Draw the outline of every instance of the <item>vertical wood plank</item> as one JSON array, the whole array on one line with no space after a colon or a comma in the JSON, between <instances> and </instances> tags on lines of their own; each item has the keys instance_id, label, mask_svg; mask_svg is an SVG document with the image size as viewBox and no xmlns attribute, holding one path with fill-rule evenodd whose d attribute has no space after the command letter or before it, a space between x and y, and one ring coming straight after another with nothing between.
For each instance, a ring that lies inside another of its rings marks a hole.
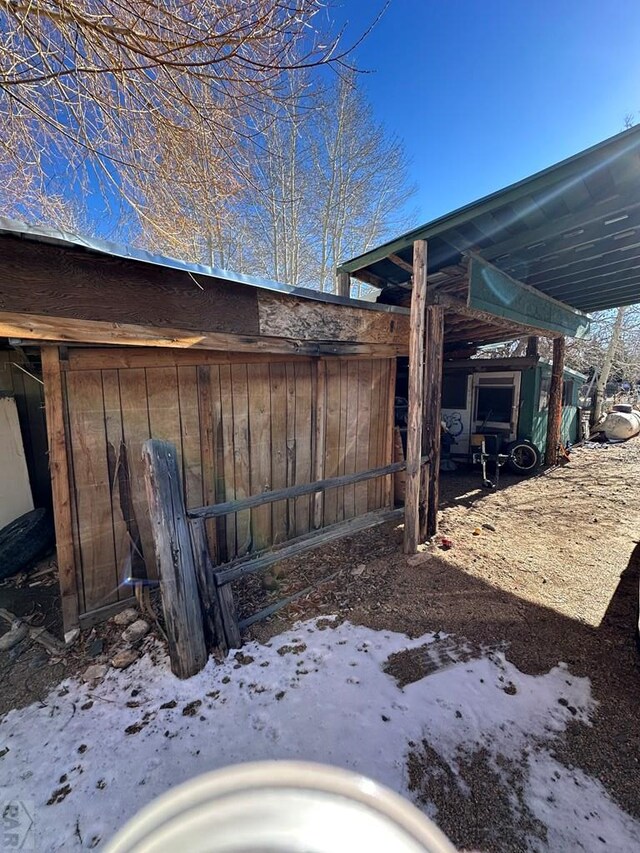
<instances>
[{"instance_id":1,"label":"vertical wood plank","mask_svg":"<svg viewBox=\"0 0 640 853\"><path fill-rule=\"evenodd\" d=\"M222 470L223 474L224 500L233 500L236 496L235 470L234 429L234 415L232 393L231 368L227 365L221 365L219 369L220 393L220 405L223 461ZM226 559L231 560L237 555L236 536L237 514L226 515Z\"/></svg>"},{"instance_id":2,"label":"vertical wood plank","mask_svg":"<svg viewBox=\"0 0 640 853\"><path fill-rule=\"evenodd\" d=\"M80 606L74 554L73 541L67 441L63 412L64 408L59 352L58 347L42 347L42 363L45 394L46 417L49 449L49 459L52 487L57 559L59 572L64 630L68 632L77 626Z\"/></svg>"},{"instance_id":3,"label":"vertical wood plank","mask_svg":"<svg viewBox=\"0 0 640 853\"><path fill-rule=\"evenodd\" d=\"M369 454L368 465L369 469L383 465L382 457L383 443L380 436L384 434L386 415L386 411L383 405L383 391L381 385L381 372L384 367L384 362L379 359L371 361L371 413L369 441ZM380 507L381 485L381 478L377 478L368 482L367 487L367 506L368 512Z\"/></svg>"},{"instance_id":4,"label":"vertical wood plank","mask_svg":"<svg viewBox=\"0 0 640 853\"><path fill-rule=\"evenodd\" d=\"M284 363L273 363L269 366L270 374L270 400L271 422L271 481L273 490L287 487L287 417L286 367ZM272 520L272 535L274 545L287 540L287 501L278 501L271 504Z\"/></svg>"},{"instance_id":5,"label":"vertical wood plank","mask_svg":"<svg viewBox=\"0 0 640 853\"><path fill-rule=\"evenodd\" d=\"M356 473L357 465L357 453L358 409L359 404L358 395L359 386L358 369L358 363L355 359L346 362L347 374L346 415L345 452L344 474ZM344 486L344 518L348 519L354 517L356 513L355 496L355 485Z\"/></svg>"},{"instance_id":6,"label":"vertical wood plank","mask_svg":"<svg viewBox=\"0 0 640 853\"><path fill-rule=\"evenodd\" d=\"M296 434L295 430L296 424L296 392L295 363L286 363L286 408L287 450L287 486L293 486L296 482ZM296 504L294 499L287 501L288 537L294 536L296 527L295 514Z\"/></svg>"},{"instance_id":7,"label":"vertical wood plank","mask_svg":"<svg viewBox=\"0 0 640 853\"><path fill-rule=\"evenodd\" d=\"M144 564L137 525L129 503L122 501L122 482L130 484L130 476L121 469L128 464L123 436L118 370L102 370L102 376L108 468L117 576L121 582L129 578L144 576ZM118 595L119 599L131 597L132 591L131 586L119 586Z\"/></svg>"},{"instance_id":8,"label":"vertical wood plank","mask_svg":"<svg viewBox=\"0 0 640 853\"><path fill-rule=\"evenodd\" d=\"M78 371L67 374L67 394L71 449L73 465L86 609L91 610L118 601L118 578L115 553L109 473L107 462L105 420L101 371Z\"/></svg>"},{"instance_id":9,"label":"vertical wood plank","mask_svg":"<svg viewBox=\"0 0 640 853\"><path fill-rule=\"evenodd\" d=\"M387 379L385 385L387 392L387 415L385 441L385 447L383 459L383 464L389 464L394 461L395 423L395 395L397 364L397 360L394 358L388 361ZM383 506L392 507L395 503L394 490L395 484L393 475L389 475L384 479L383 494Z\"/></svg>"},{"instance_id":10,"label":"vertical wood plank","mask_svg":"<svg viewBox=\"0 0 640 853\"><path fill-rule=\"evenodd\" d=\"M441 448L441 404L443 357L444 311L443 307L427 305L426 328L425 379L423 414L423 453L429 457L429 476L426 511L421 518L420 531L421 540L435 535L437 529L437 517L439 502L440 454Z\"/></svg>"},{"instance_id":11,"label":"vertical wood plank","mask_svg":"<svg viewBox=\"0 0 640 853\"><path fill-rule=\"evenodd\" d=\"M187 509L204 504L204 495L201 450L197 371L196 367L188 366L177 366L177 376L178 396L182 452L182 468L186 502Z\"/></svg>"},{"instance_id":12,"label":"vertical wood plank","mask_svg":"<svg viewBox=\"0 0 640 853\"><path fill-rule=\"evenodd\" d=\"M426 294L427 288L427 243L423 240L416 240L413 247L413 282L410 319L408 399L407 456L405 499L404 551L408 554L416 553L419 542L419 515L422 442L422 404L424 381L424 346Z\"/></svg>"},{"instance_id":13,"label":"vertical wood plank","mask_svg":"<svg viewBox=\"0 0 640 853\"><path fill-rule=\"evenodd\" d=\"M558 460L558 448L561 438L562 404L562 398L565 352L566 346L564 337L558 337L553 339L553 355L551 381L549 393L547 432L545 458L545 465L556 465Z\"/></svg>"},{"instance_id":14,"label":"vertical wood plank","mask_svg":"<svg viewBox=\"0 0 640 853\"><path fill-rule=\"evenodd\" d=\"M216 485L217 468L216 463L215 427L216 422L214 411L214 380L211 373L216 373L219 384L219 374L217 366L199 365L196 369L196 384L197 406L199 425L199 452L201 471L202 503L208 505L212 505L217 502ZM209 520L205 523L204 532L208 545L211 559L215 565L220 561L220 547L218 533L218 527L215 520Z\"/></svg>"},{"instance_id":15,"label":"vertical wood plank","mask_svg":"<svg viewBox=\"0 0 640 853\"><path fill-rule=\"evenodd\" d=\"M358 403L356 429L356 471L368 470L369 465L369 454L370 432L372 412L371 407L372 385L372 360L357 361L358 367ZM355 516L359 516L367 513L368 489L368 482L355 484L354 497Z\"/></svg>"},{"instance_id":16,"label":"vertical wood plank","mask_svg":"<svg viewBox=\"0 0 640 853\"><path fill-rule=\"evenodd\" d=\"M336 359L328 359L325 364L326 404L326 420L325 443L324 476L328 478L339 476L340 411L340 362ZM337 522L338 494L339 490L334 488L325 492L324 501L324 514L323 521L325 527Z\"/></svg>"},{"instance_id":17,"label":"vertical wood plank","mask_svg":"<svg viewBox=\"0 0 640 853\"><path fill-rule=\"evenodd\" d=\"M152 438L170 442L175 445L178 455L178 463L182 468L182 453L181 430L177 377L177 368L174 366L146 368L146 375L149 421Z\"/></svg>"},{"instance_id":18,"label":"vertical wood plank","mask_svg":"<svg viewBox=\"0 0 640 853\"><path fill-rule=\"evenodd\" d=\"M153 578L158 577L152 533L144 482L144 467L142 457L142 445L150 436L146 380L144 368L119 369L120 394L122 413L122 426L130 475L132 508L140 534L143 556L148 577Z\"/></svg>"},{"instance_id":19,"label":"vertical wood plank","mask_svg":"<svg viewBox=\"0 0 640 853\"><path fill-rule=\"evenodd\" d=\"M312 472L312 385L311 364L296 362L295 370L295 484L307 483L311 482ZM307 495L295 499L295 535L300 535L309 531L311 523L311 497Z\"/></svg>"},{"instance_id":20,"label":"vertical wood plank","mask_svg":"<svg viewBox=\"0 0 640 853\"><path fill-rule=\"evenodd\" d=\"M339 361L340 369L340 415L339 434L338 457L338 475L343 475L348 473L346 469L347 459L347 421L349 390L349 361ZM345 511L345 488L341 487L336 490L337 494L337 520L341 521L346 518Z\"/></svg>"},{"instance_id":21,"label":"vertical wood plank","mask_svg":"<svg viewBox=\"0 0 640 853\"><path fill-rule=\"evenodd\" d=\"M251 492L250 479L249 421L248 398L247 364L233 364L231 368L231 375L233 410L233 432L235 483L235 494L238 499L249 496ZM245 510L237 513L236 518L236 551L238 556L244 556L251 548L251 510Z\"/></svg>"},{"instance_id":22,"label":"vertical wood plank","mask_svg":"<svg viewBox=\"0 0 640 853\"><path fill-rule=\"evenodd\" d=\"M271 409L269 364L252 364L247 366L249 414L250 495L255 495L272 489L271 472ZM266 548L272 541L271 516L271 505L251 509L251 540L253 549Z\"/></svg>"},{"instance_id":23,"label":"vertical wood plank","mask_svg":"<svg viewBox=\"0 0 640 853\"><path fill-rule=\"evenodd\" d=\"M326 432L327 400L326 363L324 359L320 359L316 362L317 378L315 392L316 401L315 412L314 471L313 476L316 481L325 478ZM323 523L325 493L317 492L313 497L313 527L318 530Z\"/></svg>"}]
</instances>

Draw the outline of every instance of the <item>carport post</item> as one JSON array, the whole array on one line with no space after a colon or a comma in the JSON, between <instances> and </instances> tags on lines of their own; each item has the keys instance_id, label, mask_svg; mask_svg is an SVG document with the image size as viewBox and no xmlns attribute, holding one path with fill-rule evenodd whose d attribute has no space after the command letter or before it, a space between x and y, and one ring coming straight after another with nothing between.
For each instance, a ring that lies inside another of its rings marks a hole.
<instances>
[{"instance_id":1,"label":"carport post","mask_svg":"<svg viewBox=\"0 0 640 853\"><path fill-rule=\"evenodd\" d=\"M558 448L561 438L562 405L565 350L565 337L556 337L553 342L553 352L552 371L548 407L548 415L545 460L545 464L550 465L556 464L558 459Z\"/></svg>"},{"instance_id":2,"label":"carport post","mask_svg":"<svg viewBox=\"0 0 640 853\"><path fill-rule=\"evenodd\" d=\"M424 374L426 297L427 285L427 241L418 240L413 243L413 282L410 318L408 392L408 411L406 465L404 542L404 551L407 555L416 553L420 538L421 473Z\"/></svg>"},{"instance_id":3,"label":"carport post","mask_svg":"<svg viewBox=\"0 0 640 853\"><path fill-rule=\"evenodd\" d=\"M336 271L336 294L339 296L350 297L351 281L349 273L342 271Z\"/></svg>"},{"instance_id":4,"label":"carport post","mask_svg":"<svg viewBox=\"0 0 640 853\"><path fill-rule=\"evenodd\" d=\"M428 304L426 310L426 330L423 415L423 452L429 459L426 469L427 477L422 477L422 482L426 482L425 495L423 493L420 508L420 540L423 541L437 533L437 516L439 500L439 483L441 440L441 409L444 321L444 309L440 306Z\"/></svg>"}]
</instances>

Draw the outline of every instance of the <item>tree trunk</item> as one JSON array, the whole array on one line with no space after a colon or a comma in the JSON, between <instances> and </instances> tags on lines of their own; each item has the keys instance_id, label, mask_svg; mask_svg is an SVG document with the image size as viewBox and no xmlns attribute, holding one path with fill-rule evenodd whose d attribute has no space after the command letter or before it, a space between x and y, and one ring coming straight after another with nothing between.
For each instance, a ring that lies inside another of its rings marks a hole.
<instances>
[{"instance_id":1,"label":"tree trunk","mask_svg":"<svg viewBox=\"0 0 640 853\"><path fill-rule=\"evenodd\" d=\"M594 403L592 413L592 424L597 424L602 416L602 409L606 387L610 374L616 352L621 335L626 306L618 307L616 317L602 368L596 382L595 386Z\"/></svg>"}]
</instances>

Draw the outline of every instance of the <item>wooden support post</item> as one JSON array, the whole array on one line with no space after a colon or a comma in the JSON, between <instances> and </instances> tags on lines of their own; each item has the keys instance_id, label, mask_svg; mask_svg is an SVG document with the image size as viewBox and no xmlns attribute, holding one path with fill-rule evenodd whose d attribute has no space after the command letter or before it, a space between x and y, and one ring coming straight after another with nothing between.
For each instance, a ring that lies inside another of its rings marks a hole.
<instances>
[{"instance_id":1,"label":"wooden support post","mask_svg":"<svg viewBox=\"0 0 640 853\"><path fill-rule=\"evenodd\" d=\"M145 464L145 484L151 519L155 553L157 561L172 671L180 678L187 678L194 675L204 667L207 657L200 600L190 533L178 467L176 447L171 443L149 438L143 445L143 460Z\"/></svg>"},{"instance_id":2,"label":"wooden support post","mask_svg":"<svg viewBox=\"0 0 640 853\"><path fill-rule=\"evenodd\" d=\"M538 336L527 336L526 351L526 357L537 358L539 353L538 352Z\"/></svg>"},{"instance_id":3,"label":"wooden support post","mask_svg":"<svg viewBox=\"0 0 640 853\"><path fill-rule=\"evenodd\" d=\"M340 296L350 297L351 283L351 279L349 273L341 271L337 271L336 274L336 294Z\"/></svg>"},{"instance_id":4,"label":"wooden support post","mask_svg":"<svg viewBox=\"0 0 640 853\"><path fill-rule=\"evenodd\" d=\"M326 362L321 359L316 362L315 405L315 427L313 456L314 460L314 477L316 481L323 480L326 449L326 422L327 400ZM324 493L320 491L313 495L312 524L313 528L318 529L323 526L324 516Z\"/></svg>"},{"instance_id":5,"label":"wooden support post","mask_svg":"<svg viewBox=\"0 0 640 853\"><path fill-rule=\"evenodd\" d=\"M565 337L558 337L553 340L553 354L552 371L548 405L548 416L545 461L545 465L553 465L557 463L558 455L558 448L561 436L563 381L565 350Z\"/></svg>"},{"instance_id":6,"label":"wooden support post","mask_svg":"<svg viewBox=\"0 0 640 853\"><path fill-rule=\"evenodd\" d=\"M423 240L416 240L413 249L413 284L410 319L408 394L407 458L405 497L404 552L408 554L416 553L419 542L419 516L422 444L422 420L424 377L425 313L427 284L427 243Z\"/></svg>"},{"instance_id":7,"label":"wooden support post","mask_svg":"<svg viewBox=\"0 0 640 853\"><path fill-rule=\"evenodd\" d=\"M422 541L436 534L437 526L437 516L439 500L439 483L441 440L441 406L444 326L444 310L437 306L428 306L426 322L425 367L423 417L423 453L429 458L427 491L426 497L426 511L421 511L420 526L420 537Z\"/></svg>"},{"instance_id":8,"label":"wooden support post","mask_svg":"<svg viewBox=\"0 0 640 853\"><path fill-rule=\"evenodd\" d=\"M46 346L41 349L47 430L49 449L49 464L51 480L56 542L56 547L62 608L63 622L65 634L79 625L79 606L72 529L72 515L64 411L64 399L62 385L62 375L58 347Z\"/></svg>"},{"instance_id":9,"label":"wooden support post","mask_svg":"<svg viewBox=\"0 0 640 853\"><path fill-rule=\"evenodd\" d=\"M218 598L218 589L215 583L214 570L210 555L208 539L206 529L206 521L202 519L196 519L189 522L189 528L191 536L196 575L201 603L204 633L207 649L217 647L224 657L227 653L228 649Z\"/></svg>"}]
</instances>

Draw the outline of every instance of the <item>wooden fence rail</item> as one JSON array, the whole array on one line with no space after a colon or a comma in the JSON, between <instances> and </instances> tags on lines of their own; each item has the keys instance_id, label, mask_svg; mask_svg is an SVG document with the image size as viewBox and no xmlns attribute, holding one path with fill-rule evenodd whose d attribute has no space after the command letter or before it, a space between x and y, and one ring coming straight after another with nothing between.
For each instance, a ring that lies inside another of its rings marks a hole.
<instances>
[{"instance_id":1,"label":"wooden fence rail","mask_svg":"<svg viewBox=\"0 0 640 853\"><path fill-rule=\"evenodd\" d=\"M290 499L357 483L400 472L406 468L406 462L403 461L372 469L351 474L334 477L262 493L244 498L208 506L188 510L188 514L191 519L202 519L218 517L285 499ZM429 458L425 456L422 460L423 464Z\"/></svg>"},{"instance_id":2,"label":"wooden fence rail","mask_svg":"<svg viewBox=\"0 0 640 853\"><path fill-rule=\"evenodd\" d=\"M192 510L186 510L177 462L177 451L172 443L149 438L144 444L145 482L152 524L152 531L160 578L160 586L167 630L172 670L182 679L194 674L206 663L206 649L216 648L223 654L241 645L241 626L238 621L230 583L241 577L262 570L278 561L383 523L401 518L404 510L387 507L318 529L252 554L216 566L212 563L205 527L205 520L277 501L320 492L392 474L406 469L405 462L400 462L352 474L317 481ZM267 617L309 590L271 605L242 622L244 627Z\"/></svg>"}]
</instances>

